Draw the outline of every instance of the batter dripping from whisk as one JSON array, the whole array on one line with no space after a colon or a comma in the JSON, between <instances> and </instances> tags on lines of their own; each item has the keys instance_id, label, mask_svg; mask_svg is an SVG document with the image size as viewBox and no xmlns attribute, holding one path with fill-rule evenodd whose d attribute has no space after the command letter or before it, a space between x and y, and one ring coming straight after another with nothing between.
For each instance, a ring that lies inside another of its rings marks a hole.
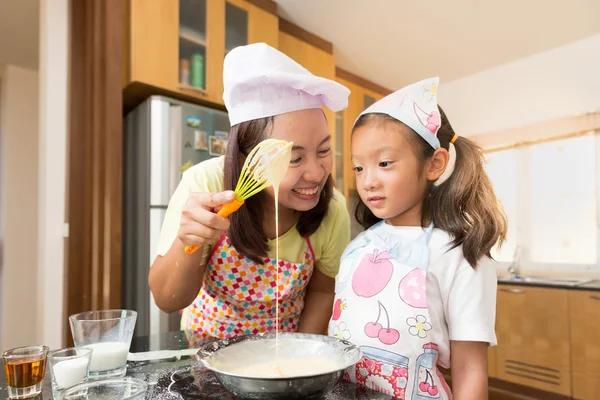
<instances>
[{"instance_id":1,"label":"batter dripping from whisk","mask_svg":"<svg viewBox=\"0 0 600 400\"><path fill-rule=\"evenodd\" d=\"M291 332L324 333L333 307L334 278L337 273L342 252L349 240L350 222L345 200L333 187L331 172L333 165L332 140L322 105L335 112L346 107L349 90L336 82L315 76L279 51L264 44L254 44L236 48L227 55L224 68L224 99L232 126L225 156L206 160L187 170L169 203L158 244L158 255L150 271L149 284L156 304L167 313L183 309L181 327L192 341L205 342L207 338L224 338L264 332ZM256 146L267 139L282 140L294 144L288 166L275 171L284 174L279 184L253 195L228 217L217 215L220 209L234 200L233 191L241 174L243 162ZM187 246L198 246L197 250L188 254L183 250Z\"/></svg>"}]
</instances>

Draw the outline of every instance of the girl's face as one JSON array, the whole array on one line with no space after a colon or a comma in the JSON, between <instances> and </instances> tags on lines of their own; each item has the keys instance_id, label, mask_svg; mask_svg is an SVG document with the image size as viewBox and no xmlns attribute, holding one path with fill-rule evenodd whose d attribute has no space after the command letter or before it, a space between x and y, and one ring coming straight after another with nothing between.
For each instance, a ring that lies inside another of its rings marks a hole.
<instances>
[{"instance_id":1,"label":"girl's face","mask_svg":"<svg viewBox=\"0 0 600 400\"><path fill-rule=\"evenodd\" d=\"M417 226L421 224L421 210L428 183L428 161L421 165L411 145L405 137L413 132L402 132L408 129L400 126L392 121L379 121L369 122L355 130L352 136L351 155L356 177L357 190L362 200L375 216L382 219L387 219L391 225L400 225Z\"/></svg>"},{"instance_id":2,"label":"girl's face","mask_svg":"<svg viewBox=\"0 0 600 400\"><path fill-rule=\"evenodd\" d=\"M331 148L331 138L325 117L321 109L307 109L274 116L270 138L294 142L290 165L280 185L279 192L279 205L288 209L299 211L307 211L315 207L318 203L321 192L332 170L333 160ZM265 190L270 196L274 197L273 188L271 187Z\"/></svg>"}]
</instances>

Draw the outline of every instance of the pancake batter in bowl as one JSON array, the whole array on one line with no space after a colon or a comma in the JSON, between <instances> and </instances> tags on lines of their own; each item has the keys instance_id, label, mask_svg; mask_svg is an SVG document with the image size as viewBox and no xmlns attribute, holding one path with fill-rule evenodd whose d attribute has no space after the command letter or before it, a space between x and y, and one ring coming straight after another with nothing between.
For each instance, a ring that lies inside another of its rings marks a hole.
<instances>
[{"instance_id":1,"label":"pancake batter in bowl","mask_svg":"<svg viewBox=\"0 0 600 400\"><path fill-rule=\"evenodd\" d=\"M338 361L323 357L306 357L304 358L289 358L285 359L281 358L275 360L263 362L251 362L247 364L242 361L236 361L236 366L232 365L228 368L222 371L247 377L266 378L294 377L318 375L329 373L340 369L340 364Z\"/></svg>"},{"instance_id":2,"label":"pancake batter in bowl","mask_svg":"<svg viewBox=\"0 0 600 400\"><path fill-rule=\"evenodd\" d=\"M289 338L290 337L276 337L269 339L251 339L222 348L215 352L207 359L207 363L212 368L224 373L257 378L273 378L311 376L329 373L343 369L348 365L348 356L343 352L324 342Z\"/></svg>"}]
</instances>

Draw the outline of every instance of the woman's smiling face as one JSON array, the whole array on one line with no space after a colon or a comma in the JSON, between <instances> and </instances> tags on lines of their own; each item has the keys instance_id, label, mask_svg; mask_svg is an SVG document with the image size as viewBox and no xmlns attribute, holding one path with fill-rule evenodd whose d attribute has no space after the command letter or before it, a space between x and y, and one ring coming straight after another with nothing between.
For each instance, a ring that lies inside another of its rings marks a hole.
<instances>
[{"instance_id":1,"label":"woman's smiling face","mask_svg":"<svg viewBox=\"0 0 600 400\"><path fill-rule=\"evenodd\" d=\"M317 205L324 186L331 173L333 162L331 147L331 138L326 119L321 109L307 109L274 116L270 138L293 142L291 161L288 169L280 184L278 196L280 206L294 211L308 211ZM274 197L273 188L271 187L265 190L270 197Z\"/></svg>"}]
</instances>

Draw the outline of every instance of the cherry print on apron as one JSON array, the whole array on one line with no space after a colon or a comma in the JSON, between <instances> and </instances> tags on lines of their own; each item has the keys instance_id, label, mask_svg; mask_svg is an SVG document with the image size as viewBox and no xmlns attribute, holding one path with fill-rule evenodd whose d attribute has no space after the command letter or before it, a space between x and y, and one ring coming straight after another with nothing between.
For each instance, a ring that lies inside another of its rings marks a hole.
<instances>
[{"instance_id":1,"label":"cherry print on apron","mask_svg":"<svg viewBox=\"0 0 600 400\"><path fill-rule=\"evenodd\" d=\"M398 330L390 327L390 323L389 314L385 307L379 301L379 313L375 322L368 322L365 326L365 333L368 337L373 338L378 338L380 342L387 345L391 345L397 342L400 338L400 334ZM382 325L379 321L382 316L381 314L382 309L387 319L387 325L384 329Z\"/></svg>"},{"instance_id":2,"label":"cherry print on apron","mask_svg":"<svg viewBox=\"0 0 600 400\"><path fill-rule=\"evenodd\" d=\"M429 262L429 249L428 244L434 226L426 227L418 237L394 236L395 231L382 227L380 222L365 232L344 256L336 284L336 296L334 308L334 318L330 322L329 333L340 337L347 336L363 350L364 358L355 366L346 371L345 377L355 383L400 399L423 400L437 399L450 400L452 395L437 367L438 347L434 340L438 337L437 328L430 323L426 292L427 267ZM349 280L352 284L346 285Z\"/></svg>"}]
</instances>

